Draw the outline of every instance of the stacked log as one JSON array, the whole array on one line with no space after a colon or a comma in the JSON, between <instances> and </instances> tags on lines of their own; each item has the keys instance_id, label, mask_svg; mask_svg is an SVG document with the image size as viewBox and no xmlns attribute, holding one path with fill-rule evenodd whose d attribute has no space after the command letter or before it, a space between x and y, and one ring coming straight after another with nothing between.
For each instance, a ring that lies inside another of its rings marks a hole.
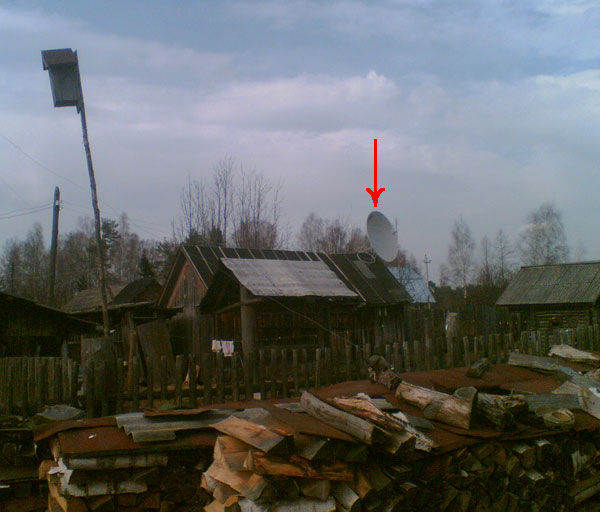
<instances>
[{"instance_id":1,"label":"stacked log","mask_svg":"<svg viewBox=\"0 0 600 512\"><path fill-rule=\"evenodd\" d=\"M40 467L40 478L46 479L48 484L48 498L47 503L49 512L125 511L134 512L148 511L173 512L180 510L192 510L193 505L200 511L207 502L207 495L198 483L206 466L203 462L207 456L196 452L189 454L168 454L164 453L69 459L60 458L52 461L44 461Z\"/></svg>"}]
</instances>

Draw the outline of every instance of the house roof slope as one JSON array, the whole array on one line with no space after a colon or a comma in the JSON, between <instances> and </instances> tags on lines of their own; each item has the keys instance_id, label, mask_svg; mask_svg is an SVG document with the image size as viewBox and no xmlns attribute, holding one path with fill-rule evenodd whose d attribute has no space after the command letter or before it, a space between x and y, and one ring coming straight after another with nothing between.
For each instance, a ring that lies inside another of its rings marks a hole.
<instances>
[{"instance_id":1,"label":"house roof slope","mask_svg":"<svg viewBox=\"0 0 600 512\"><path fill-rule=\"evenodd\" d=\"M499 306L536 305L565 304L594 304L600 296L600 261L522 267L495 304Z\"/></svg>"},{"instance_id":2,"label":"house roof slope","mask_svg":"<svg viewBox=\"0 0 600 512\"><path fill-rule=\"evenodd\" d=\"M412 269L408 267L388 267L388 269L401 284L411 298L413 303L426 304L434 304L436 301L428 287L423 277Z\"/></svg>"},{"instance_id":3,"label":"house roof slope","mask_svg":"<svg viewBox=\"0 0 600 512\"><path fill-rule=\"evenodd\" d=\"M223 265L229 269L238 281L256 296L275 297L357 297L356 293L348 288L336 275L336 274L321 261L307 261L221 258Z\"/></svg>"},{"instance_id":4,"label":"house roof slope","mask_svg":"<svg viewBox=\"0 0 600 512\"><path fill-rule=\"evenodd\" d=\"M180 254L185 254L208 289L218 271L221 259L242 259L315 262L322 262L352 291L356 293L361 300L370 305L396 304L410 302L410 297L388 270L381 260L375 256L368 253L330 254L302 251L210 247L209 246L182 245ZM161 302L174 281L170 275L161 295ZM172 269L176 268L177 262Z\"/></svg>"}]
</instances>

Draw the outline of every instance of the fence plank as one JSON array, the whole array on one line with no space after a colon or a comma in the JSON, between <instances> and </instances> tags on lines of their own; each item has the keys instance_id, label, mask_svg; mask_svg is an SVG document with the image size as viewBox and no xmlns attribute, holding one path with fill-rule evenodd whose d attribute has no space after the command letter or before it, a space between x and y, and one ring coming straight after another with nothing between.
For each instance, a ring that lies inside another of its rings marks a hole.
<instances>
[{"instance_id":1,"label":"fence plank","mask_svg":"<svg viewBox=\"0 0 600 512\"><path fill-rule=\"evenodd\" d=\"M315 352L315 378L314 382L315 384L315 388L317 388L321 387L321 349L317 348Z\"/></svg>"},{"instance_id":2,"label":"fence plank","mask_svg":"<svg viewBox=\"0 0 600 512\"><path fill-rule=\"evenodd\" d=\"M301 370L302 368L302 373L303 389L310 389L309 371L308 352L306 348L302 348L302 363Z\"/></svg>"},{"instance_id":3,"label":"fence plank","mask_svg":"<svg viewBox=\"0 0 600 512\"><path fill-rule=\"evenodd\" d=\"M246 400L253 399L253 384L252 379L253 369L255 366L255 353L251 353L244 357L243 363L244 381L244 395Z\"/></svg>"},{"instance_id":4,"label":"fence plank","mask_svg":"<svg viewBox=\"0 0 600 512\"><path fill-rule=\"evenodd\" d=\"M299 396L299 390L300 392L299 383L299 378L298 355L298 349L292 349L292 366L294 386L294 396Z\"/></svg>"},{"instance_id":5,"label":"fence plank","mask_svg":"<svg viewBox=\"0 0 600 512\"><path fill-rule=\"evenodd\" d=\"M202 372L203 394L203 405L206 406L212 404L212 381L211 354L205 352L202 356Z\"/></svg>"},{"instance_id":6,"label":"fence plank","mask_svg":"<svg viewBox=\"0 0 600 512\"><path fill-rule=\"evenodd\" d=\"M167 400L168 380L168 370L167 359L166 355L162 355L159 360L160 364L159 370L160 386L160 398L163 403Z\"/></svg>"},{"instance_id":7,"label":"fence plank","mask_svg":"<svg viewBox=\"0 0 600 512\"><path fill-rule=\"evenodd\" d=\"M139 398L139 374L140 376L139 361L136 355L132 358L131 379L130 381L131 385L131 391L132 407L133 411L137 411L140 407Z\"/></svg>"},{"instance_id":8,"label":"fence plank","mask_svg":"<svg viewBox=\"0 0 600 512\"><path fill-rule=\"evenodd\" d=\"M217 403L223 403L225 400L225 389L224 366L224 358L223 353L224 352L220 351L216 353L216 374L217 396Z\"/></svg>"},{"instance_id":9,"label":"fence plank","mask_svg":"<svg viewBox=\"0 0 600 512\"><path fill-rule=\"evenodd\" d=\"M125 384L124 375L124 362L123 358L117 358L116 373L116 413L119 414L123 412L123 394Z\"/></svg>"},{"instance_id":10,"label":"fence plank","mask_svg":"<svg viewBox=\"0 0 600 512\"><path fill-rule=\"evenodd\" d=\"M197 406L197 393L196 356L193 354L191 354L188 359L188 371L189 393L189 406L194 410Z\"/></svg>"},{"instance_id":11,"label":"fence plank","mask_svg":"<svg viewBox=\"0 0 600 512\"><path fill-rule=\"evenodd\" d=\"M276 349L272 348L270 352L270 370L269 374L270 380L270 398L272 399L277 396L277 381L278 377L277 370L277 353Z\"/></svg>"},{"instance_id":12,"label":"fence plank","mask_svg":"<svg viewBox=\"0 0 600 512\"><path fill-rule=\"evenodd\" d=\"M184 366L184 356L180 354L176 356L175 363L175 380L174 385L175 403L179 409L183 407L182 384L182 377Z\"/></svg>"},{"instance_id":13,"label":"fence plank","mask_svg":"<svg viewBox=\"0 0 600 512\"><path fill-rule=\"evenodd\" d=\"M281 395L284 399L289 396L288 391L288 380L289 374L287 358L288 351L285 349L281 349L280 353L281 361L280 373L282 382Z\"/></svg>"},{"instance_id":14,"label":"fence plank","mask_svg":"<svg viewBox=\"0 0 600 512\"><path fill-rule=\"evenodd\" d=\"M231 357L231 387L232 399L235 403L239 401L239 391L238 370L237 357L237 353L234 353Z\"/></svg>"},{"instance_id":15,"label":"fence plank","mask_svg":"<svg viewBox=\"0 0 600 512\"><path fill-rule=\"evenodd\" d=\"M266 391L266 376L265 365L266 363L265 358L265 354L264 349L259 349L259 373L258 371L259 378L259 390L261 397L263 400L267 398Z\"/></svg>"},{"instance_id":16,"label":"fence plank","mask_svg":"<svg viewBox=\"0 0 600 512\"><path fill-rule=\"evenodd\" d=\"M154 383L155 365L155 361L151 358L147 358L147 370L146 374L147 390L147 408L153 408L154 400Z\"/></svg>"},{"instance_id":17,"label":"fence plank","mask_svg":"<svg viewBox=\"0 0 600 512\"><path fill-rule=\"evenodd\" d=\"M86 365L85 384L86 411L86 416L90 418L94 417L94 388L95 384L94 373L94 366L95 365L91 364Z\"/></svg>"}]
</instances>

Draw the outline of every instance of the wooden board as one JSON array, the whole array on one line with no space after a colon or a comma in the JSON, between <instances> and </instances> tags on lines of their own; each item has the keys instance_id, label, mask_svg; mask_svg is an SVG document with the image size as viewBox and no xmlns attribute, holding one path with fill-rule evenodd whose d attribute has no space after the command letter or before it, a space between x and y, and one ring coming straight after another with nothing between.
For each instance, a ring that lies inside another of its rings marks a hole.
<instances>
[{"instance_id":1,"label":"wooden board","mask_svg":"<svg viewBox=\"0 0 600 512\"><path fill-rule=\"evenodd\" d=\"M139 325L136 328L140 345L146 366L148 368L148 361L153 361L154 373L153 371L154 383L160 382L161 375L160 372L160 362L162 356L166 356L167 364L167 377L170 381L175 372L175 363L171 345L166 321L162 319Z\"/></svg>"}]
</instances>

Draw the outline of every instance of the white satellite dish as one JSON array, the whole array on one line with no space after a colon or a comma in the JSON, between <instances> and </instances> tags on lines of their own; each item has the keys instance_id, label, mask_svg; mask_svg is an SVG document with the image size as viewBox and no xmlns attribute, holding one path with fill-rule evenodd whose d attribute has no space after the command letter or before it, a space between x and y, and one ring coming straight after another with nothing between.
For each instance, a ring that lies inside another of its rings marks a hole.
<instances>
[{"instance_id":1,"label":"white satellite dish","mask_svg":"<svg viewBox=\"0 0 600 512\"><path fill-rule=\"evenodd\" d=\"M397 234L392 225L385 215L377 211L372 211L367 218L367 232L370 243L377 255L386 262L390 262L394 261L398 253Z\"/></svg>"}]
</instances>

